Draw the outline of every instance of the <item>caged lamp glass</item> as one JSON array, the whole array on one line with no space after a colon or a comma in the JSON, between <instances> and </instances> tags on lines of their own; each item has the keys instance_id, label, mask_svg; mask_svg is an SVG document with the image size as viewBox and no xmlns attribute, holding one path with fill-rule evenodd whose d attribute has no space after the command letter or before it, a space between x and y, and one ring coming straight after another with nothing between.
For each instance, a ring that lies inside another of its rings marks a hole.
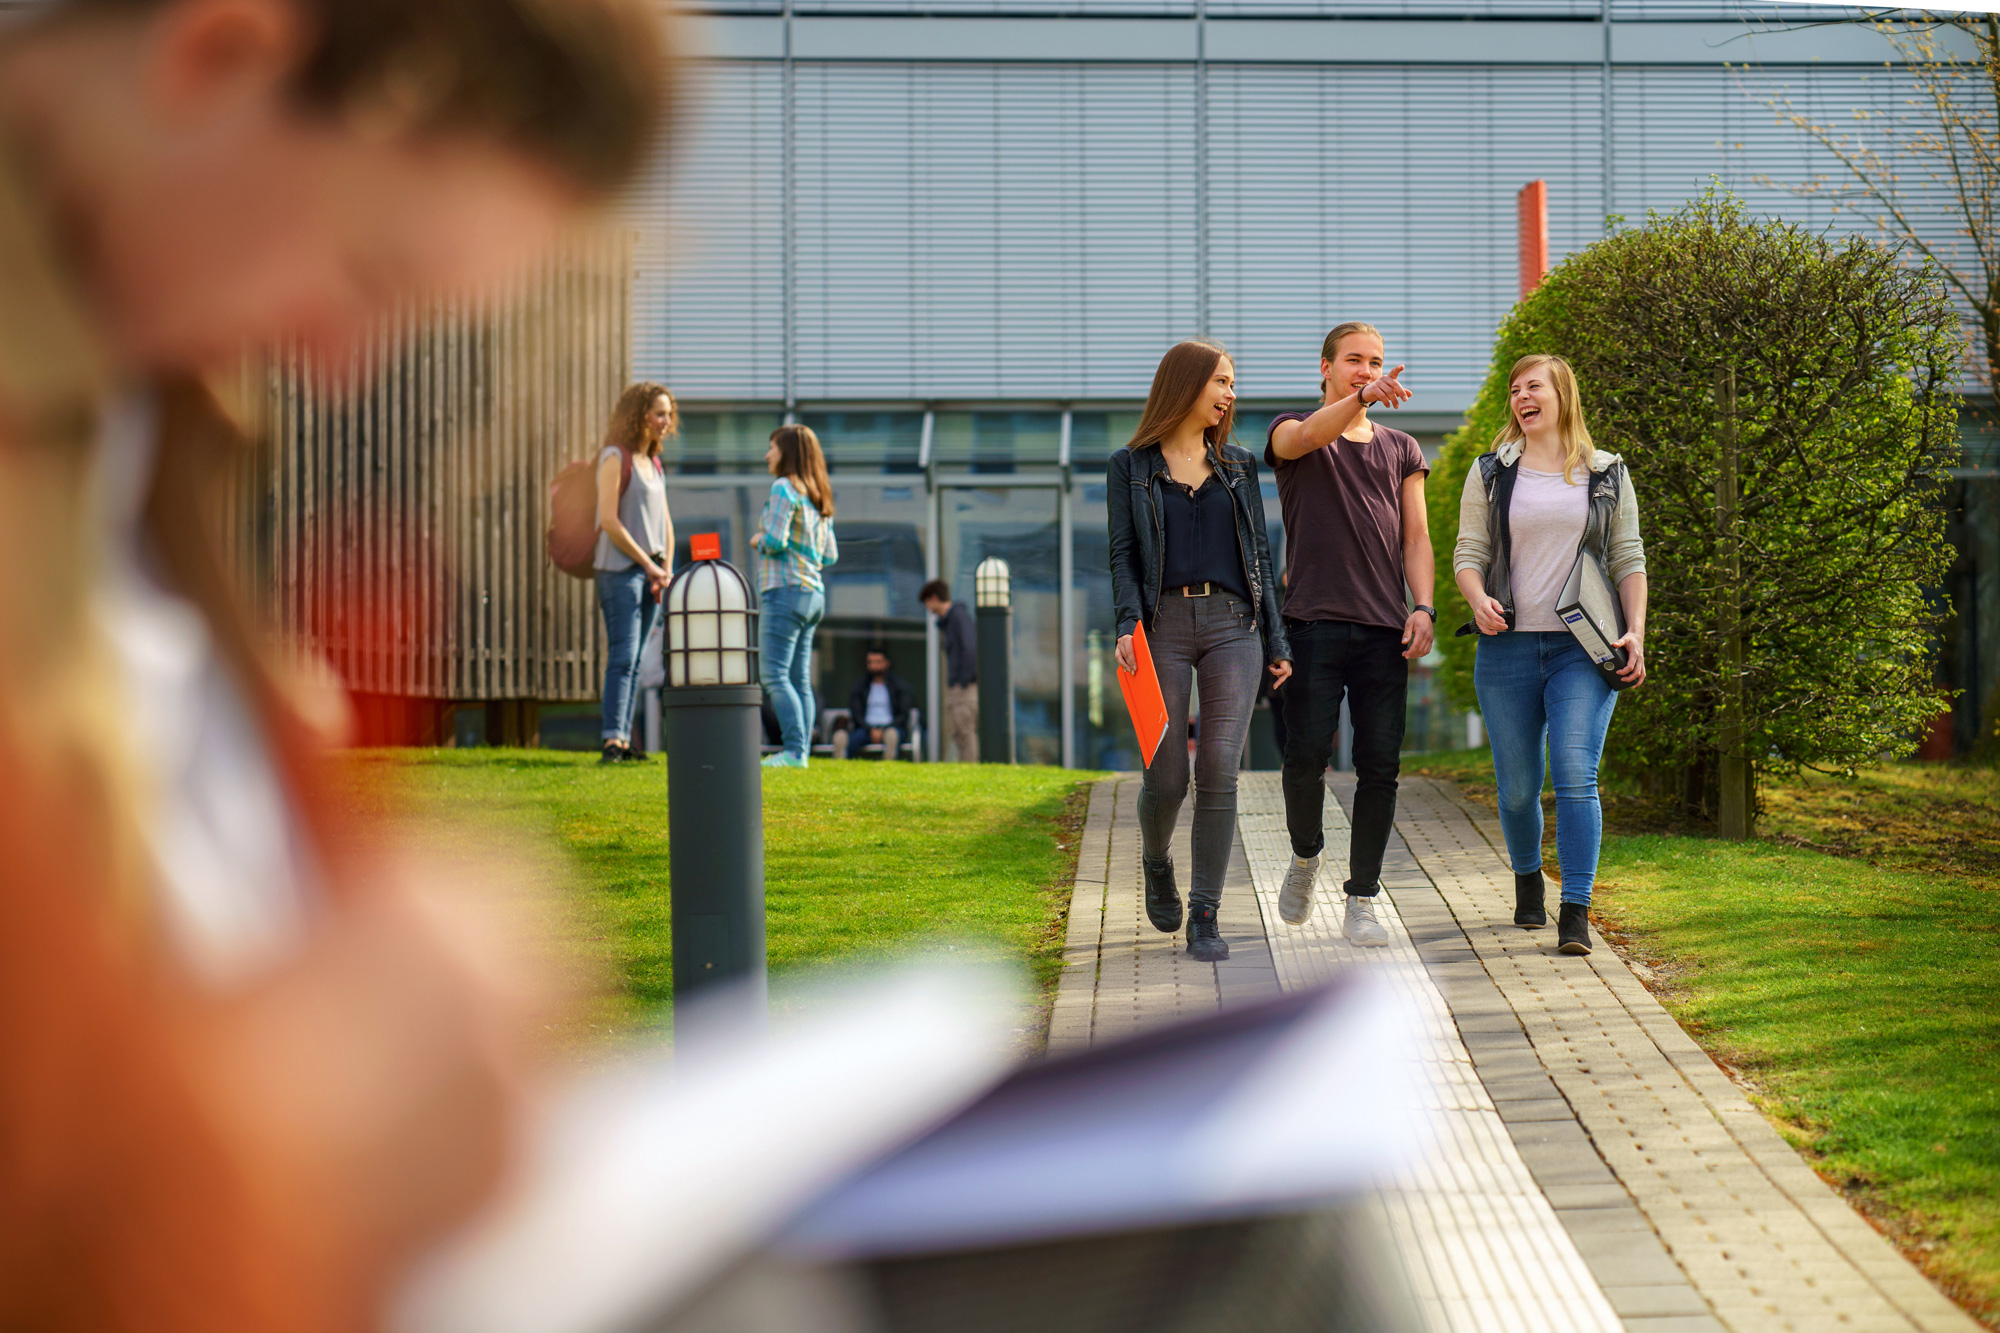
<instances>
[{"instance_id":1,"label":"caged lamp glass","mask_svg":"<svg viewBox=\"0 0 2000 1333\"><path fill-rule=\"evenodd\" d=\"M1011 582L1010 569L1006 561L998 557L987 557L978 564L975 570L975 605L979 608L1011 608Z\"/></svg>"},{"instance_id":2,"label":"caged lamp glass","mask_svg":"<svg viewBox=\"0 0 2000 1333\"><path fill-rule=\"evenodd\" d=\"M669 687L696 687L759 684L757 596L740 573L725 560L700 558L689 561L670 583L666 595L666 682Z\"/></svg>"}]
</instances>

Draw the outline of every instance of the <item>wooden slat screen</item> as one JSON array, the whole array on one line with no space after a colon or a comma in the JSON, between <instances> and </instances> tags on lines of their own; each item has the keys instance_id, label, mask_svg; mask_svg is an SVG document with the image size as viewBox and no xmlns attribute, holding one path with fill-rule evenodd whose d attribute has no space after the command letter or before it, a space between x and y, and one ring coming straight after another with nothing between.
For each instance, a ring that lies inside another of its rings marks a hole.
<instances>
[{"instance_id":1,"label":"wooden slat screen","mask_svg":"<svg viewBox=\"0 0 2000 1333\"><path fill-rule=\"evenodd\" d=\"M611 408L630 376L632 240L619 231L579 241L491 300L410 310L390 323L349 366L329 368L293 353L250 371L252 414L262 441L231 490L225 542L266 620L289 645L323 656L353 692L427 699L578 701L596 698L602 674L603 637L592 585L554 570L544 552L549 482L562 465L593 453Z\"/></svg>"}]
</instances>

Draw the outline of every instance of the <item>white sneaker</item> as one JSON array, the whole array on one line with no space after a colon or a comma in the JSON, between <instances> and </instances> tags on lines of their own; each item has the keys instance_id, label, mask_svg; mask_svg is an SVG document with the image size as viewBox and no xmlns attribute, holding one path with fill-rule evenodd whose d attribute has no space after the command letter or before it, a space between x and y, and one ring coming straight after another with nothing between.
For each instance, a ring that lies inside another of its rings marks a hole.
<instances>
[{"instance_id":1,"label":"white sneaker","mask_svg":"<svg viewBox=\"0 0 2000 1333\"><path fill-rule=\"evenodd\" d=\"M1343 934L1348 942L1358 947L1386 947L1389 941L1387 932L1377 919L1375 898L1346 895Z\"/></svg>"},{"instance_id":2,"label":"white sneaker","mask_svg":"<svg viewBox=\"0 0 2000 1333\"><path fill-rule=\"evenodd\" d=\"M1279 911L1282 921L1292 925L1303 924L1309 917L1313 906L1317 871L1322 857L1301 858L1294 855L1286 874L1279 899Z\"/></svg>"}]
</instances>

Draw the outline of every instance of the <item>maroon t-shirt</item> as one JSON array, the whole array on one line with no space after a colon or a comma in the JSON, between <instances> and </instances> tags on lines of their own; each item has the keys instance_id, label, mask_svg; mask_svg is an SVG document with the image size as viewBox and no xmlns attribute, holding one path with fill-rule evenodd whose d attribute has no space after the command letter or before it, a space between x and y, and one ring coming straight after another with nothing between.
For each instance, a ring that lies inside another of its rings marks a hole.
<instances>
[{"instance_id":1,"label":"maroon t-shirt","mask_svg":"<svg viewBox=\"0 0 2000 1333\"><path fill-rule=\"evenodd\" d=\"M1286 536L1286 589L1282 611L1287 618L1305 621L1339 620L1401 629L1409 616L1402 551L1401 486L1406 477L1430 470L1414 437L1376 422L1368 442L1344 437L1337 444L1289 461L1279 458L1267 439L1265 461L1275 472ZM1282 422L1306 420L1310 412L1278 414L1270 425L1272 435Z\"/></svg>"}]
</instances>

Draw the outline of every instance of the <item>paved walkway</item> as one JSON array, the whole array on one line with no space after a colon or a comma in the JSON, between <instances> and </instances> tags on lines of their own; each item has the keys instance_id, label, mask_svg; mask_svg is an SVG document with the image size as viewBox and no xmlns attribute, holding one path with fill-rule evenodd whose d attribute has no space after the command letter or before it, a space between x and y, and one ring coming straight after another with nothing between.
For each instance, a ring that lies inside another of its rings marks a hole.
<instances>
[{"instance_id":1,"label":"paved walkway","mask_svg":"<svg viewBox=\"0 0 2000 1333\"><path fill-rule=\"evenodd\" d=\"M1422 1168L1380 1201L1432 1330L1633 1330L1640 1333L1878 1330L1975 1333L1979 1330L1807 1167L1606 946L1579 960L1554 953L1554 929L1526 932L1512 926L1512 882L1496 822L1444 784L1405 778L1385 874L1391 947L1355 951L1338 934L1352 778L1333 774L1318 906L1304 927L1281 924L1275 902L1289 852L1276 773L1243 773L1238 840L1219 913L1233 956L1223 965L1195 964L1144 919L1139 880L1135 774L1098 783L1091 796L1050 1049L1075 1049L1153 1024L1320 982L1347 966L1384 968L1425 1016L1431 1046L1421 1054L1437 1139ZM1185 810L1175 860L1190 865Z\"/></svg>"}]
</instances>

